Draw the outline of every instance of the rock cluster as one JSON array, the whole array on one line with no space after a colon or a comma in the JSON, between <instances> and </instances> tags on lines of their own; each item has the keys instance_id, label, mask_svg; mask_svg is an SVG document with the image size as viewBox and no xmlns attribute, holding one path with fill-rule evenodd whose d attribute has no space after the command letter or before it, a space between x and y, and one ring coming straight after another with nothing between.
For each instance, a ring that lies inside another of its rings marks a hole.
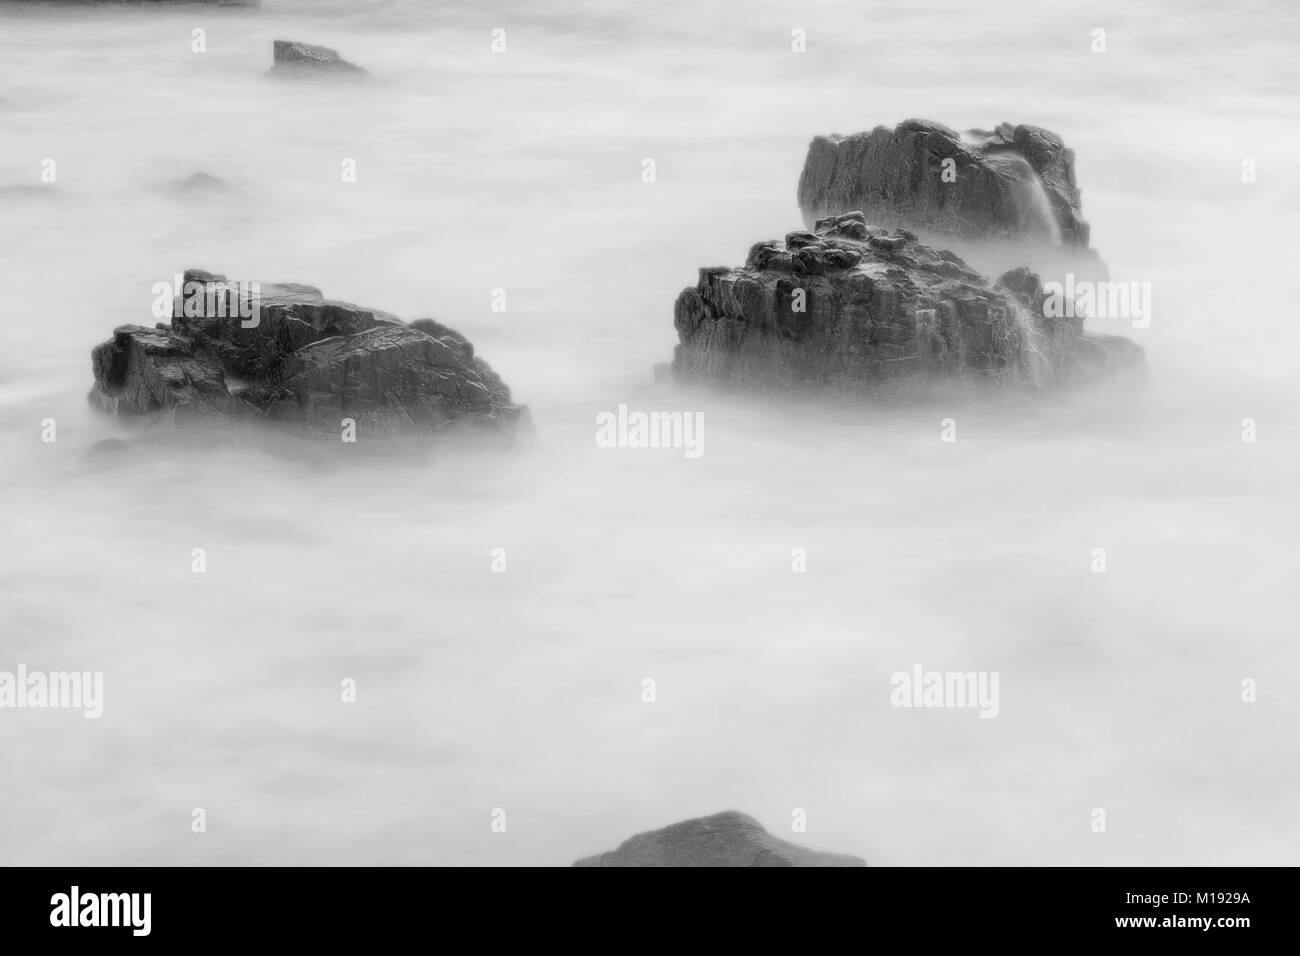
<instances>
[{"instance_id":1,"label":"rock cluster","mask_svg":"<svg viewBox=\"0 0 1300 956\"><path fill-rule=\"evenodd\" d=\"M93 387L90 402L110 414L153 421L254 421L283 424L301 432L339 436L342 419L353 419L358 435L372 437L424 435L461 423L508 431L519 419L523 408L514 404L508 388L461 334L429 318L407 323L388 313L327 299L314 287L295 284L259 285L230 283L224 276L189 269L174 304L171 324L122 326L92 352Z\"/></svg>"},{"instance_id":2,"label":"rock cluster","mask_svg":"<svg viewBox=\"0 0 1300 956\"><path fill-rule=\"evenodd\" d=\"M579 860L573 866L620 867L862 867L867 863L858 857L813 851L773 837L753 818L734 810L672 824L665 828L632 836L615 850Z\"/></svg>"},{"instance_id":3,"label":"rock cluster","mask_svg":"<svg viewBox=\"0 0 1300 956\"><path fill-rule=\"evenodd\" d=\"M782 240L753 245L743 267L701 268L697 285L682 291L675 304L675 326L679 336L672 368L676 381L768 390L810 390L826 394L891 399L920 398L971 387L1003 393L1046 390L1086 382L1141 362L1142 350L1125 338L1085 333L1081 317L1049 318L1037 276L1022 268L992 282L968 266L957 254L921 243L914 232L899 228L890 233L871 225L861 210L817 220L813 232L792 232Z\"/></svg>"}]
</instances>

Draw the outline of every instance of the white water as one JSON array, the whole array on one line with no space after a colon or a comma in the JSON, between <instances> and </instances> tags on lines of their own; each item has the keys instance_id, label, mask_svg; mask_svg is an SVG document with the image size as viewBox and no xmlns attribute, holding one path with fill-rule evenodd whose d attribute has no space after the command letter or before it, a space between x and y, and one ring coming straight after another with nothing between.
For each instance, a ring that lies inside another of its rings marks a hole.
<instances>
[{"instance_id":1,"label":"white water","mask_svg":"<svg viewBox=\"0 0 1300 956\"><path fill-rule=\"evenodd\" d=\"M1053 246L1059 246L1061 242L1061 231L1042 182L1027 160L1015 153L994 153L987 157L993 163L1017 168L1017 183L1022 189L1021 200L1025 207L1024 225L1030 235L1041 237Z\"/></svg>"},{"instance_id":2,"label":"white water","mask_svg":"<svg viewBox=\"0 0 1300 956\"><path fill-rule=\"evenodd\" d=\"M1294 863L1298 670L1295 618L1298 333L1278 266L1297 258L1295 7L1021 3L901 5L782 4L284 3L268 0L261 15L133 10L43 17L0 11L0 185L35 183L43 157L56 158L60 200L0 195L3 348L0 352L0 668L103 670L105 715L0 710L0 863L566 863L652 826L735 806L786 837L792 808L808 811L807 845L863 855L875 863ZM702 265L741 262L751 243L799 228L794 189L809 137L893 123L928 116L955 128L1028 121L1058 131L1078 154L1085 213L1115 278L1154 283L1152 327L1106 322L1148 348L1153 380L1143 398L1097 391L1029 410L817 411L647 384L674 344L671 301ZM321 285L329 294L411 316L432 313L465 332L532 409L539 435L515 454L450 456L434 466L318 468L220 447L97 471L79 456L116 428L85 408L89 349L120 322L147 322L152 283L188 266ZM704 411L705 455L595 448L594 415L619 405ZM1001 714L891 709L889 677L913 666L1000 672ZM264 82L273 37L323 42L377 73L377 83L345 90ZM236 196L184 202L157 187L201 168L232 182ZM488 53L490 29L507 28L508 54ZM808 549L808 574L790 573L791 549ZM1259 681L1259 702L1239 702L1241 678ZM957 419L958 443L940 443L940 418ZM358 680L358 704L338 702L344 677ZM189 52L193 27L207 27L208 53ZM359 183L339 183L343 158L358 160ZM809 53L790 53L792 28L808 30ZM1109 53L1088 51L1097 25L1108 29ZM508 572L489 573L491 549L506 548ZM208 833L189 832L193 807L208 811ZM190 572L192 548L207 549L207 573ZM1107 809L1107 833L1089 832L1094 807ZM508 289L508 312L489 311L495 287ZM1258 443L1239 441L1245 417L1258 421ZM1094 547L1107 549L1107 573L1089 571ZM1245 156L1258 162L1259 182L1240 182ZM57 443L39 441L45 417L58 420ZM657 160L658 182L640 181L642 158ZM640 702L645 677L657 680L658 703ZM490 830L495 807L508 810L507 833Z\"/></svg>"}]
</instances>

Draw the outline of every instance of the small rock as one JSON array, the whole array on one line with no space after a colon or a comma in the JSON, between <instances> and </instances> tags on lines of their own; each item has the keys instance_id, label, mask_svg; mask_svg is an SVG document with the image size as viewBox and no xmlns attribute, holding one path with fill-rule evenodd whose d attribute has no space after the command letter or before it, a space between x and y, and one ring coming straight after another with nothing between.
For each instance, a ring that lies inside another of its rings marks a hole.
<instances>
[{"instance_id":1,"label":"small rock","mask_svg":"<svg viewBox=\"0 0 1300 956\"><path fill-rule=\"evenodd\" d=\"M223 180L213 175L203 171L199 171L172 183L172 189L177 192L192 195L216 194L226 192L229 188L228 184Z\"/></svg>"},{"instance_id":2,"label":"small rock","mask_svg":"<svg viewBox=\"0 0 1300 956\"><path fill-rule=\"evenodd\" d=\"M906 239L900 236L896 237L870 236L867 241L871 247L889 252L895 252L902 249L906 243Z\"/></svg>"},{"instance_id":3,"label":"small rock","mask_svg":"<svg viewBox=\"0 0 1300 956\"><path fill-rule=\"evenodd\" d=\"M276 40L274 44L274 64L267 75L300 77L325 75L358 77L368 75L366 70L345 60L334 49L294 41Z\"/></svg>"},{"instance_id":4,"label":"small rock","mask_svg":"<svg viewBox=\"0 0 1300 956\"><path fill-rule=\"evenodd\" d=\"M578 860L572 865L584 867L866 867L865 861L858 857L814 851L773 837L753 818L734 810L672 824L665 828L633 836L613 851Z\"/></svg>"}]
</instances>

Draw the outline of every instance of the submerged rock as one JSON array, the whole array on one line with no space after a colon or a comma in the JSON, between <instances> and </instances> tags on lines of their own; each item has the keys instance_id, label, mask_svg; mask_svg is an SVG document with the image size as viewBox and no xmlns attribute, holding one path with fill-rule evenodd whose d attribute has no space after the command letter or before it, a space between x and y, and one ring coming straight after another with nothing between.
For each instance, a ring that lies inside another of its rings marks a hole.
<instances>
[{"instance_id":1,"label":"submerged rock","mask_svg":"<svg viewBox=\"0 0 1300 956\"><path fill-rule=\"evenodd\" d=\"M231 283L223 276L191 269L184 274L183 294L176 297L171 324L121 326L91 353L95 385L89 401L110 414L175 424L186 421L251 421L281 423L301 432L339 437L342 419L353 419L358 435L383 437L428 434L462 423L509 431L524 410L513 403L508 388L461 334L427 318L408 325L389 313L326 299L316 287L294 284L264 285Z\"/></svg>"},{"instance_id":2,"label":"submerged rock","mask_svg":"<svg viewBox=\"0 0 1300 956\"><path fill-rule=\"evenodd\" d=\"M991 131L971 130L961 133L935 122L911 119L891 129L880 125L870 132L816 137L810 145L797 190L806 228L820 218L861 210L870 221L907 228L922 238L956 250L982 270L997 272L1020 264L1055 273L1066 267L1093 278L1105 278L1105 267L1089 245L1090 228L1081 213L1081 194L1075 179L1075 155L1055 133L1034 126L1003 123Z\"/></svg>"},{"instance_id":3,"label":"submerged rock","mask_svg":"<svg viewBox=\"0 0 1300 956\"><path fill-rule=\"evenodd\" d=\"M865 867L865 861L858 857L813 851L773 837L753 818L734 810L672 824L665 828L636 835L621 844L616 850L578 860L573 866L620 867Z\"/></svg>"},{"instance_id":4,"label":"submerged rock","mask_svg":"<svg viewBox=\"0 0 1300 956\"><path fill-rule=\"evenodd\" d=\"M188 196L217 194L226 192L230 189L228 183L220 178L204 171L198 171L182 179L171 182L170 187L173 192Z\"/></svg>"},{"instance_id":5,"label":"submerged rock","mask_svg":"<svg viewBox=\"0 0 1300 956\"><path fill-rule=\"evenodd\" d=\"M759 389L809 390L828 394L893 399L924 398L973 388L1000 393L1036 392L1092 381L1142 361L1142 349L1127 339L1084 332L1082 317L1050 318L1037 276L1023 268L992 283L952 252L922 244L912 232L898 228L889 236L858 211L817 221L814 232L793 232L782 241L755 244L742 268L701 268L698 284L681 292L674 309L678 339L672 371L676 381Z\"/></svg>"},{"instance_id":6,"label":"submerged rock","mask_svg":"<svg viewBox=\"0 0 1300 956\"><path fill-rule=\"evenodd\" d=\"M81 456L81 464L92 470L106 470L121 467L135 460L134 449L125 441L115 438L108 438L94 442Z\"/></svg>"},{"instance_id":7,"label":"submerged rock","mask_svg":"<svg viewBox=\"0 0 1300 956\"><path fill-rule=\"evenodd\" d=\"M297 77L326 75L358 77L368 75L366 70L343 59L338 52L330 48L293 41L275 40L274 45L274 64L267 75Z\"/></svg>"}]
</instances>

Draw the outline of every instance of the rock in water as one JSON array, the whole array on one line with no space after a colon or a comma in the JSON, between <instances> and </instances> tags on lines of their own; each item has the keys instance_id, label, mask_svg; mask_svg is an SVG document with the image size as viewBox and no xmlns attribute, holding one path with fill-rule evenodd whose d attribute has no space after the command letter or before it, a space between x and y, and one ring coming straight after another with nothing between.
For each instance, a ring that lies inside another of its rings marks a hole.
<instances>
[{"instance_id":1,"label":"rock in water","mask_svg":"<svg viewBox=\"0 0 1300 956\"><path fill-rule=\"evenodd\" d=\"M858 857L813 851L776 838L768 834L756 820L735 810L673 824L666 828L633 836L613 851L579 860L573 866L627 867L865 867L865 861Z\"/></svg>"},{"instance_id":2,"label":"rock in water","mask_svg":"<svg viewBox=\"0 0 1300 956\"><path fill-rule=\"evenodd\" d=\"M337 51L329 48L294 41L276 40L274 44L274 64L267 75L297 77L325 75L359 77L368 75L366 70L341 58Z\"/></svg>"},{"instance_id":3,"label":"rock in water","mask_svg":"<svg viewBox=\"0 0 1300 956\"><path fill-rule=\"evenodd\" d=\"M512 402L509 389L460 333L425 318L409 325L387 313L327 299L314 287L294 284L266 285L231 283L223 276L190 269L174 305L172 322L151 328L130 324L116 329L111 339L92 350L93 387L90 402L112 414L162 422L247 420L279 423L305 433L339 438L342 419L353 419L359 436L386 437L430 434L459 423L509 431L524 411Z\"/></svg>"},{"instance_id":4,"label":"rock in water","mask_svg":"<svg viewBox=\"0 0 1300 956\"><path fill-rule=\"evenodd\" d=\"M175 181L170 184L171 190L177 193L193 196L198 195L213 195L227 192L230 188L225 181L213 175L203 171L198 171L180 180Z\"/></svg>"},{"instance_id":5,"label":"rock in water","mask_svg":"<svg viewBox=\"0 0 1300 956\"><path fill-rule=\"evenodd\" d=\"M924 240L959 252L977 268L994 273L1022 264L1053 275L1067 268L1092 279L1105 279L1105 267L1089 244L1090 229L1081 212L1081 195L1076 183L1074 154L1055 133L1034 126L1002 124L992 131L975 130L959 133L936 122L912 119L891 130L881 125L867 134L817 136L810 145L797 191L806 228L821 218L861 210L870 221L911 229Z\"/></svg>"},{"instance_id":6,"label":"rock in water","mask_svg":"<svg viewBox=\"0 0 1300 956\"><path fill-rule=\"evenodd\" d=\"M681 292L674 309L678 339L672 371L676 381L758 389L810 390L827 394L892 399L927 398L974 389L999 393L1034 392L1096 380L1117 369L1142 363L1142 349L1125 338L1085 333L1081 317L1050 318L1038 277L1024 268L991 283L950 251L938 250L918 241L914 233L899 228L889 237L857 211L817 221L814 232L793 232L783 240L753 245L743 268L701 268L698 284Z\"/></svg>"}]
</instances>

